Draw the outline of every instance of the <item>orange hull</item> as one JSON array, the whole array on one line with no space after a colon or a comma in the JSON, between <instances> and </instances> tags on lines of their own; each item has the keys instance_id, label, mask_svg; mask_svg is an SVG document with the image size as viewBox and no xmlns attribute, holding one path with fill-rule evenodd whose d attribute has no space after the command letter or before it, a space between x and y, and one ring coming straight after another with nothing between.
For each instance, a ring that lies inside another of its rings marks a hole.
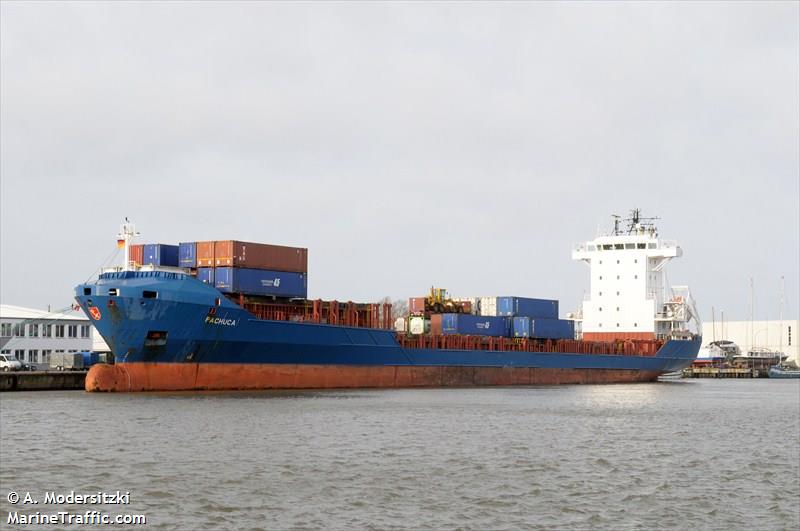
<instances>
[{"instance_id":1,"label":"orange hull","mask_svg":"<svg viewBox=\"0 0 800 531\"><path fill-rule=\"evenodd\" d=\"M85 390L92 392L170 391L187 390L321 389L340 388L393 388L584 384L643 382L656 380L659 372L621 369L570 369L499 367L407 366L349 366L345 365L257 364L126 363L114 365L94 365L86 375Z\"/></svg>"}]
</instances>

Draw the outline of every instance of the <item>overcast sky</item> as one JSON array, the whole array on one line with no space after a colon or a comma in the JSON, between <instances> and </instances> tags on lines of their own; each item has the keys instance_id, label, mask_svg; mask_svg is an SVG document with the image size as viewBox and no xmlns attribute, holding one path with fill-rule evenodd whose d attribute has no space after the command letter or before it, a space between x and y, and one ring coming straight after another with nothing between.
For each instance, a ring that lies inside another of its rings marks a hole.
<instances>
[{"instance_id":1,"label":"overcast sky","mask_svg":"<svg viewBox=\"0 0 800 531\"><path fill-rule=\"evenodd\" d=\"M517 295L559 298L563 312L577 308L589 283L587 266L571 260L571 246L611 226L611 216L638 206L658 220L661 236L679 241L685 254L668 266L669 283L690 285L704 320L710 321L712 306L727 319L749 319L749 277L755 280L756 318L777 318L781 276L785 276L786 317L798 318L800 263L800 10L798 2L664 3L256 3L88 3L2 2L0 22L0 297L3 303L42 308L70 305L74 286L91 277L115 249L115 236L125 215L134 220L145 242L238 239L309 247L309 296L366 301L423 294L433 283L459 296Z\"/></svg>"}]
</instances>

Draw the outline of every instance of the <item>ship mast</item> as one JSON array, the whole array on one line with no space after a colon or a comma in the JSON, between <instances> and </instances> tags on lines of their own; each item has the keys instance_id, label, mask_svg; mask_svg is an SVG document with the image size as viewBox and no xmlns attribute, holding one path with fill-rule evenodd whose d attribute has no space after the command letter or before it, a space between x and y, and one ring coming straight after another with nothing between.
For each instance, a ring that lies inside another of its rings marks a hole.
<instances>
[{"instance_id":1,"label":"ship mast","mask_svg":"<svg viewBox=\"0 0 800 531\"><path fill-rule=\"evenodd\" d=\"M119 234L117 236L117 244L124 249L124 262L122 270L125 271L132 270L136 267L131 263L130 254L130 246L135 237L140 234L135 230L135 225L129 221L127 217L125 219L125 223L121 225Z\"/></svg>"}]
</instances>

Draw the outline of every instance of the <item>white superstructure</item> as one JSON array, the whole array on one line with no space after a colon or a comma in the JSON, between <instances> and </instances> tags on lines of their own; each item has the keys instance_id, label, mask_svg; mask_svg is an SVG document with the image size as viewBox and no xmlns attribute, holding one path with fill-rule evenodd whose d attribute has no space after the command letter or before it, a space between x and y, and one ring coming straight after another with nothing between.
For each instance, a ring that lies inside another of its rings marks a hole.
<instances>
[{"instance_id":1,"label":"white superstructure","mask_svg":"<svg viewBox=\"0 0 800 531\"><path fill-rule=\"evenodd\" d=\"M627 221L627 229L620 229L620 216L614 216L614 229L611 234L598 236L593 240L579 244L573 250L571 258L584 261L590 266L590 291L583 302L582 309L574 317L582 330L583 338L589 340L607 340L619 338L645 339L675 337L685 337L691 333L688 328L688 321L694 318L697 329L700 322L687 286L675 286L667 290L664 271L665 264L674 258L682 256L682 250L675 241L661 239L652 221L657 218L641 218L639 209L634 209Z\"/></svg>"}]
</instances>

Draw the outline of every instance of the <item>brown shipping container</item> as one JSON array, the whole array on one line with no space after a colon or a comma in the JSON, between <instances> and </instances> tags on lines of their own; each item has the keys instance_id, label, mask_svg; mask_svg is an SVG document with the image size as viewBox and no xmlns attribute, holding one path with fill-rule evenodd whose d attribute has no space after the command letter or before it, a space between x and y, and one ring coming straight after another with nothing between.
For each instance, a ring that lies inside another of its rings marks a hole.
<instances>
[{"instance_id":1,"label":"brown shipping container","mask_svg":"<svg viewBox=\"0 0 800 531\"><path fill-rule=\"evenodd\" d=\"M215 245L215 241L206 241L202 242L197 242L196 248L197 267L214 267Z\"/></svg>"},{"instance_id":2,"label":"brown shipping container","mask_svg":"<svg viewBox=\"0 0 800 531\"><path fill-rule=\"evenodd\" d=\"M131 245L129 251L129 260L133 262L136 266L141 266L143 262L144 252L144 244L138 244L136 245Z\"/></svg>"},{"instance_id":3,"label":"brown shipping container","mask_svg":"<svg viewBox=\"0 0 800 531\"><path fill-rule=\"evenodd\" d=\"M308 249L291 247L235 241L215 241L215 266L220 267L229 266L292 272L306 273L308 268ZM198 258L199 256L199 243L198 245Z\"/></svg>"},{"instance_id":4,"label":"brown shipping container","mask_svg":"<svg viewBox=\"0 0 800 531\"><path fill-rule=\"evenodd\" d=\"M432 314L430 319L431 333L433 335L442 335L442 314Z\"/></svg>"},{"instance_id":5,"label":"brown shipping container","mask_svg":"<svg viewBox=\"0 0 800 531\"><path fill-rule=\"evenodd\" d=\"M425 303L426 297L415 297L413 298L409 298L409 312L412 314L425 314Z\"/></svg>"}]
</instances>

